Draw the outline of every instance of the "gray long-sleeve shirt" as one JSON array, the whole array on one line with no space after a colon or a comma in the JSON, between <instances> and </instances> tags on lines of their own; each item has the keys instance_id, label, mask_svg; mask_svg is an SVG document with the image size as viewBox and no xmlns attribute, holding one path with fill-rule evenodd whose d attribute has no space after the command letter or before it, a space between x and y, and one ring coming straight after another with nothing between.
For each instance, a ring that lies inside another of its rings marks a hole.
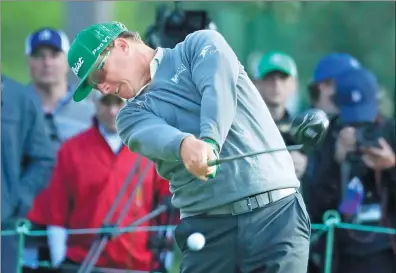
<instances>
[{"instance_id":1,"label":"gray long-sleeve shirt","mask_svg":"<svg viewBox=\"0 0 396 273\"><path fill-rule=\"evenodd\" d=\"M173 49L163 49L163 57L152 81L135 99L129 100L117 117L117 129L123 141L132 151L142 154L155 162L159 174L170 181L173 204L181 210L181 217L191 216L242 198L270 190L291 187L300 187L289 152L281 152L246 158L221 165L219 173L212 179L205 183L197 179L186 170L180 158L180 143L186 136L193 135L200 139L206 137L216 141L220 147L220 157L224 157L257 151L263 149L281 148L286 146L265 104L234 53L223 37L218 32L211 30L202 30L191 34Z\"/></svg>"},{"instance_id":2,"label":"gray long-sleeve shirt","mask_svg":"<svg viewBox=\"0 0 396 273\"><path fill-rule=\"evenodd\" d=\"M1 209L2 207L1 218L2 222L20 217L25 217L32 203L34 198L47 184L49 180L55 160L55 152L47 135L45 129L44 118L41 110L31 95L27 92L25 87L9 79L2 76L1 143Z\"/></svg>"}]
</instances>

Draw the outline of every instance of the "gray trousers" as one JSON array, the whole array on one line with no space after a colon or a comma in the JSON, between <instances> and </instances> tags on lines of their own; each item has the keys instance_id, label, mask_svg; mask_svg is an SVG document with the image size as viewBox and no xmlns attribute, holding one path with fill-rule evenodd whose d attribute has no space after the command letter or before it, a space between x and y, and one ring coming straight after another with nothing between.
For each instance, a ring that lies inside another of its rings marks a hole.
<instances>
[{"instance_id":1,"label":"gray trousers","mask_svg":"<svg viewBox=\"0 0 396 273\"><path fill-rule=\"evenodd\" d=\"M247 213L235 216L231 215L200 215L182 219L175 231L175 239L182 253L182 261L180 267L180 273L302 273L306 273L309 253L310 221L301 195L298 192L282 199ZM199 251L190 251L186 244L187 237L194 232L201 232L206 237L206 243L203 249Z\"/></svg>"}]
</instances>

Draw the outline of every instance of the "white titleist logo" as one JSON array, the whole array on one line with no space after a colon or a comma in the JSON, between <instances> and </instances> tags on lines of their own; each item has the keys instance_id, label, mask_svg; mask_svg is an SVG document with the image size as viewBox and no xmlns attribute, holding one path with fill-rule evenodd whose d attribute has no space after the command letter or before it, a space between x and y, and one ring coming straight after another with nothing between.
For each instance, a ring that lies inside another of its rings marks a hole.
<instances>
[{"instance_id":1,"label":"white titleist logo","mask_svg":"<svg viewBox=\"0 0 396 273\"><path fill-rule=\"evenodd\" d=\"M76 76L78 76L78 73L84 62L83 58L81 57L80 57L73 67L71 69Z\"/></svg>"}]
</instances>

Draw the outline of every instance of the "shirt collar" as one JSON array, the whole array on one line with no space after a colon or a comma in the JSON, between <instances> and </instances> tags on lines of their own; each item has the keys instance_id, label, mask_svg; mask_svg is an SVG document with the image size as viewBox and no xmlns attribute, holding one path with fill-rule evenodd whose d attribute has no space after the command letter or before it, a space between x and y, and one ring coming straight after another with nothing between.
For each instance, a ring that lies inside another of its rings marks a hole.
<instances>
[{"instance_id":1,"label":"shirt collar","mask_svg":"<svg viewBox=\"0 0 396 273\"><path fill-rule=\"evenodd\" d=\"M106 131L102 125L98 122L98 129L102 136L105 138L116 136L118 137L118 134L116 133L110 133Z\"/></svg>"},{"instance_id":2,"label":"shirt collar","mask_svg":"<svg viewBox=\"0 0 396 273\"><path fill-rule=\"evenodd\" d=\"M164 55L164 51L163 48L158 47L156 50L156 53L153 59L150 63L150 71L151 79L153 79L156 73L159 66L162 61Z\"/></svg>"},{"instance_id":3,"label":"shirt collar","mask_svg":"<svg viewBox=\"0 0 396 273\"><path fill-rule=\"evenodd\" d=\"M162 61L164 54L164 49L159 47L156 49L156 53L153 59L150 63L150 75L151 79L153 79L158 69L158 68ZM130 99L130 101L134 99L137 96L147 87L149 83L145 85L136 93L135 97Z\"/></svg>"},{"instance_id":4,"label":"shirt collar","mask_svg":"<svg viewBox=\"0 0 396 273\"><path fill-rule=\"evenodd\" d=\"M121 139L118 135L117 133L108 133L101 124L98 124L98 129L100 133L110 148L113 152L113 153L118 154L118 153L122 147L123 144Z\"/></svg>"}]
</instances>

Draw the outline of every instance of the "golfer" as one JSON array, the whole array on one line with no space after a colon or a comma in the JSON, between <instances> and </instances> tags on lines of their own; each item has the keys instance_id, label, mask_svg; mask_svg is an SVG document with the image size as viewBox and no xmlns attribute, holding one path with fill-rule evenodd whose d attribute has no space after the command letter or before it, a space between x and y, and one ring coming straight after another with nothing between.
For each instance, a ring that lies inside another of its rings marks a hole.
<instances>
[{"instance_id":1,"label":"golfer","mask_svg":"<svg viewBox=\"0 0 396 273\"><path fill-rule=\"evenodd\" d=\"M128 100L126 105L120 112L117 119L117 130L125 145L155 162L159 174L170 182L173 203L181 212L181 224L175 229L175 237L183 256L180 272L187 273L260 273L305 273L307 269L310 231L310 222L301 196L296 190L301 185L296 176L291 157L287 151L245 158L215 167L208 167L207 161L221 157L233 156L260 150L286 147L283 140L265 104L234 53L221 34L212 30L197 31L189 35L173 49L163 48L152 49L143 43L137 32L128 31L122 23L113 22L93 25L80 32L72 44L68 54L70 69L82 80L74 94L74 101L81 101L95 88L103 94L115 94ZM192 251L187 247L186 240L193 232L201 232L206 238L206 246L201 251Z\"/></svg>"}]
</instances>

